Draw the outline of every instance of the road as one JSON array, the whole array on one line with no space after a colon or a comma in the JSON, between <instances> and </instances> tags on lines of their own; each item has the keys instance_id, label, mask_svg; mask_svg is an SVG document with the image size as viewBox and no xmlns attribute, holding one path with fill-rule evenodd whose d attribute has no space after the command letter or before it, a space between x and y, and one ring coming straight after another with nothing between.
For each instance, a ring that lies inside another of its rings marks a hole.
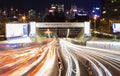
<instances>
[{"instance_id":1,"label":"road","mask_svg":"<svg viewBox=\"0 0 120 76\"><path fill-rule=\"evenodd\" d=\"M101 50L93 48L77 45L71 43L64 39L60 39L60 43L62 52L61 51L61 56L65 56L61 58L66 58L64 59L63 59L66 64L64 65L67 66L67 70L65 76L120 76L120 53L119 51L115 51ZM84 67L81 67L82 63ZM88 71L88 75L87 73ZM76 65L73 65L74 64Z\"/></svg>"},{"instance_id":2,"label":"road","mask_svg":"<svg viewBox=\"0 0 120 76\"><path fill-rule=\"evenodd\" d=\"M57 72L59 71L58 66L57 54L56 49L57 49L55 44L56 42L56 40L54 39L50 41L47 44L39 45L32 46L19 49L11 50L1 51L0 54L0 76L44 76L42 75L47 76L58 76L59 73ZM51 73L54 72L56 73Z\"/></svg>"},{"instance_id":3,"label":"road","mask_svg":"<svg viewBox=\"0 0 120 76\"><path fill-rule=\"evenodd\" d=\"M58 39L60 40L54 39L48 39L46 40L41 42L36 45L32 45L25 47L13 49L9 49L2 51L0 51L0 76L120 76L120 53L119 51L103 50L89 47L77 45L70 42L66 39Z\"/></svg>"}]
</instances>

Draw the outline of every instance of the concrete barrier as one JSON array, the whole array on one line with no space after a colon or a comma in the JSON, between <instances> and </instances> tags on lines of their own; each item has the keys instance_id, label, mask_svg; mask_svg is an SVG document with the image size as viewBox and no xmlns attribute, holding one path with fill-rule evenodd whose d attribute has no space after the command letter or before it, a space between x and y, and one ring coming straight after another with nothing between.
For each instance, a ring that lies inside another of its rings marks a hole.
<instances>
[{"instance_id":1,"label":"concrete barrier","mask_svg":"<svg viewBox=\"0 0 120 76\"><path fill-rule=\"evenodd\" d=\"M115 50L120 51L120 42L107 42L103 41L105 42L101 41L87 41L86 44L86 46L91 47L99 48L104 49Z\"/></svg>"}]
</instances>

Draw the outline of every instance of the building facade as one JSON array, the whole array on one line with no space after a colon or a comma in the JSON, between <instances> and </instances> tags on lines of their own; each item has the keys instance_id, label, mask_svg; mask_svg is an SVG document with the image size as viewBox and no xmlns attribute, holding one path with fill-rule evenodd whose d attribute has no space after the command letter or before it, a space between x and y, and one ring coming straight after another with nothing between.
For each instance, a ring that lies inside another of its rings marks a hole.
<instances>
[{"instance_id":1,"label":"building facade","mask_svg":"<svg viewBox=\"0 0 120 76\"><path fill-rule=\"evenodd\" d=\"M62 12L60 11L64 12L64 4L51 4L50 10L54 12L55 11Z\"/></svg>"},{"instance_id":2,"label":"building facade","mask_svg":"<svg viewBox=\"0 0 120 76\"><path fill-rule=\"evenodd\" d=\"M102 18L115 19L120 19L120 0L101 0L101 14Z\"/></svg>"}]
</instances>

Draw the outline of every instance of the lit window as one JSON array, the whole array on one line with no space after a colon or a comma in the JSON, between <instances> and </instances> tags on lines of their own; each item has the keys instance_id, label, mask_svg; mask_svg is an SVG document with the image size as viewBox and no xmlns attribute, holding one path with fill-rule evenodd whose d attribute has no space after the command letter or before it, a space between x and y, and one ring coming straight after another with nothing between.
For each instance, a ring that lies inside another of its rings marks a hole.
<instances>
[{"instance_id":1,"label":"lit window","mask_svg":"<svg viewBox=\"0 0 120 76\"><path fill-rule=\"evenodd\" d=\"M119 10L118 9L114 9L115 12Z\"/></svg>"},{"instance_id":2,"label":"lit window","mask_svg":"<svg viewBox=\"0 0 120 76\"><path fill-rule=\"evenodd\" d=\"M101 12L104 14L107 12L105 11Z\"/></svg>"},{"instance_id":3,"label":"lit window","mask_svg":"<svg viewBox=\"0 0 120 76\"><path fill-rule=\"evenodd\" d=\"M111 3L114 3L118 0L111 0Z\"/></svg>"}]
</instances>

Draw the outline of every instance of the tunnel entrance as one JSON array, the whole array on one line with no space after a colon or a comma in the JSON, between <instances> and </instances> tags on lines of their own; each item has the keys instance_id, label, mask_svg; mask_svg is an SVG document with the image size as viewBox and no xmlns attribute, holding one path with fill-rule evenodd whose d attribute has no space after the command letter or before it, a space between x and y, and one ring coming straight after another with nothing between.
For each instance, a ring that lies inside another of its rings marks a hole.
<instances>
[{"instance_id":1,"label":"tunnel entrance","mask_svg":"<svg viewBox=\"0 0 120 76\"><path fill-rule=\"evenodd\" d=\"M75 38L81 35L84 35L84 33L83 30L82 30L83 28L38 28L37 31L41 35L45 37L50 37L51 39L52 37L59 37L59 38ZM49 31L48 30L49 30ZM48 32L47 32L48 31Z\"/></svg>"},{"instance_id":2,"label":"tunnel entrance","mask_svg":"<svg viewBox=\"0 0 120 76\"><path fill-rule=\"evenodd\" d=\"M65 22L67 23L63 22L47 22L43 23L36 23L36 27L37 31L36 31L40 38L41 37L54 38L52 37L61 38L76 38L77 40L81 40L82 41L86 40L86 37L91 36L90 27L90 22L82 22L76 23L78 22L73 23ZM48 29L50 33L44 33L47 32L48 31Z\"/></svg>"}]
</instances>

